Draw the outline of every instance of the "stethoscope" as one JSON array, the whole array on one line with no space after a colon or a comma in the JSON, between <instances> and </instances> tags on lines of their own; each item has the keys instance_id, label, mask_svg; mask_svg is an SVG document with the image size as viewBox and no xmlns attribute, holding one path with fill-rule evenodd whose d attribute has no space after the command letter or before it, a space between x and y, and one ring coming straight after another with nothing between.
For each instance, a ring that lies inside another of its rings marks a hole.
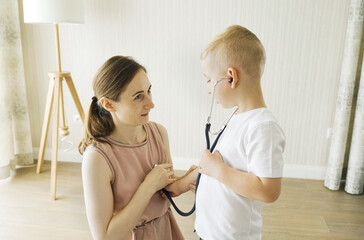
<instances>
[{"instance_id":1,"label":"stethoscope","mask_svg":"<svg viewBox=\"0 0 364 240\"><path fill-rule=\"evenodd\" d=\"M222 78L215 83L213 88L211 105L210 112L209 116L208 116L206 125L205 126L206 147L212 153L217 144L218 141L225 129L227 125L235 113L236 113L237 109L233 112L231 116L225 122L218 131L214 132L210 131L211 126L210 119L211 121L212 109L213 109L215 92L217 84L223 81L228 79L231 84L233 80L233 78ZM162 190L178 214L182 216L188 216L192 214L195 210L196 206L196 201L195 201L192 209L188 212L182 212L176 205L172 199L168 191L164 188ZM195 193L197 194L198 186L200 181L201 175L201 173L199 173L197 178L196 183ZM210 149L210 139L209 132L213 135L217 135Z\"/></svg>"}]
</instances>

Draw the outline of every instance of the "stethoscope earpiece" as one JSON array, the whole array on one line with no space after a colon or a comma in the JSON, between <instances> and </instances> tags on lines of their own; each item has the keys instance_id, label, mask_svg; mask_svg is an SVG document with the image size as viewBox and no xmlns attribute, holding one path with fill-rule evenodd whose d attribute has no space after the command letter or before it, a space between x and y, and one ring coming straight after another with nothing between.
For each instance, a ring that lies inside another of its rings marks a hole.
<instances>
[{"instance_id":1,"label":"stethoscope earpiece","mask_svg":"<svg viewBox=\"0 0 364 240\"><path fill-rule=\"evenodd\" d=\"M233 82L233 78L230 78L229 82L232 83Z\"/></svg>"}]
</instances>

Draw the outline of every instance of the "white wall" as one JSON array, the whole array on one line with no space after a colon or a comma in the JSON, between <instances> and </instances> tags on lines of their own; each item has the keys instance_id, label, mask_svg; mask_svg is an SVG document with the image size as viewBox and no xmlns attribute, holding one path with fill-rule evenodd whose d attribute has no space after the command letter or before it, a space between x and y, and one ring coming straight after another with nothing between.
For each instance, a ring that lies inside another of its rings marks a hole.
<instances>
[{"instance_id":1,"label":"white wall","mask_svg":"<svg viewBox=\"0 0 364 240\"><path fill-rule=\"evenodd\" d=\"M200 68L199 56L202 48L214 36L233 24L240 24L252 30L261 40L267 51L267 61L263 81L263 89L268 106L275 114L286 133L287 143L285 154L286 176L297 177L322 178L325 170L329 142L326 136L327 130L332 124L341 65L348 12L349 0L276 0L272 1L256 0L233 0L229 1L207 0L152 0L148 1L132 0L85 0L85 25L60 25L60 38L63 69L71 72L85 112L93 95L91 81L96 71L106 59L114 55L130 55L147 67L150 80L153 85L153 95L156 108L152 111L151 119L163 124L169 132L171 152L175 162L176 168L185 169L192 163L197 164L205 144L203 132L211 97L206 94L206 86ZM23 47L33 143L34 149L38 149L49 80L46 72L56 69L55 45L52 25L38 25L24 24L21 20ZM73 121L77 112L67 88L65 88L66 118L72 132L60 145L61 150L70 147L66 152L60 151L60 161L81 161L80 156L76 154L76 148L82 136L81 123ZM215 128L228 112L216 108L214 124ZM50 134L46 147L51 148Z\"/></svg>"}]
</instances>

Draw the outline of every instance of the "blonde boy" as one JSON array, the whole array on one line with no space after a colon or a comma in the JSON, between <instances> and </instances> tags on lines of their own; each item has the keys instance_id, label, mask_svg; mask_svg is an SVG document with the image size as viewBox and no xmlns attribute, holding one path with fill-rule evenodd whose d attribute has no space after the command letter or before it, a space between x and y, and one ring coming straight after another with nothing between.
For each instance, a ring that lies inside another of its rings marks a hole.
<instances>
[{"instance_id":1,"label":"blonde boy","mask_svg":"<svg viewBox=\"0 0 364 240\"><path fill-rule=\"evenodd\" d=\"M218 143L215 152L211 153L207 150L203 153L200 163L201 178L196 197L196 217L195 228L199 236L205 240L212 240L261 239L262 222L261 211L263 204L273 202L280 196L283 162L283 153L285 146L285 136L272 113L268 110L264 100L261 88L261 79L265 62L265 51L259 39L249 30L241 26L235 25L228 28L205 48L201 56L203 74L207 79L210 93L215 82L223 78L227 80L218 83L215 94L216 102L226 108L238 107L237 113L233 116Z\"/></svg>"}]
</instances>

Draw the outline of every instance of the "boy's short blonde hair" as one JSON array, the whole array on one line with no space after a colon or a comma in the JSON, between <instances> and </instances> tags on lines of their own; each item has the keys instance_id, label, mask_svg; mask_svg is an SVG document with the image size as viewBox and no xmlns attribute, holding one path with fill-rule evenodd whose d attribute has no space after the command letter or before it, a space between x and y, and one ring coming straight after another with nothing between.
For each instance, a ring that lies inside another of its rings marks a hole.
<instances>
[{"instance_id":1,"label":"boy's short blonde hair","mask_svg":"<svg viewBox=\"0 0 364 240\"><path fill-rule=\"evenodd\" d=\"M211 55L218 64L225 69L228 67L234 67L243 70L246 74L260 78L263 72L265 63L265 50L262 44L255 34L246 28L238 25L234 25L227 28L223 33L219 35L211 42L205 48L201 55L201 59L205 59L207 56Z\"/></svg>"}]
</instances>

